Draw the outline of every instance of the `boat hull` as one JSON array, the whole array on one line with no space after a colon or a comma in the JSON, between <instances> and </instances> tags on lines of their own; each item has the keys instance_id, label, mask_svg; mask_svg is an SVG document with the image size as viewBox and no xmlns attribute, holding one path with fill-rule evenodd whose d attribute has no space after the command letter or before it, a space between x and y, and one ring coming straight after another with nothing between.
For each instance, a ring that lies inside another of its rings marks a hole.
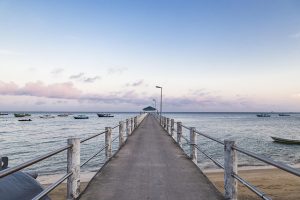
<instances>
[{"instance_id":1,"label":"boat hull","mask_svg":"<svg viewBox=\"0 0 300 200\"><path fill-rule=\"evenodd\" d=\"M295 140L282 138L276 137L271 137L274 141L274 142L286 144L300 144L300 140Z\"/></svg>"}]
</instances>

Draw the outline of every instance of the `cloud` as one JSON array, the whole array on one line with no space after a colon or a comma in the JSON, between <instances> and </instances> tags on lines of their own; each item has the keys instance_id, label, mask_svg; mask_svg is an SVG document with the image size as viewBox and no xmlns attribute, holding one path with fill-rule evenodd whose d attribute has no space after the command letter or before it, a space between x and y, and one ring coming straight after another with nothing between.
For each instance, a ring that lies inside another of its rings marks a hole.
<instances>
[{"instance_id":1,"label":"cloud","mask_svg":"<svg viewBox=\"0 0 300 200\"><path fill-rule=\"evenodd\" d=\"M135 87L143 85L144 81L143 79L139 80L138 80L132 83L127 83L126 86L131 87Z\"/></svg>"},{"instance_id":2,"label":"cloud","mask_svg":"<svg viewBox=\"0 0 300 200\"><path fill-rule=\"evenodd\" d=\"M82 103L97 103L113 105L121 105L126 106L130 105L141 106L145 106L151 104L153 95L142 94L138 93L134 90L124 90L112 92L108 94L86 93L75 87L71 82L50 84L46 84L40 81L27 83L23 86L19 86L12 82L7 83L0 81L0 95L23 96L38 97L42 97L50 99L55 99L56 104L68 104L69 100L73 100ZM212 110L223 109L231 110L235 108L242 109L256 106L254 102L252 102L246 97L237 96L237 99L225 100L220 96L209 95L208 92L201 96L197 96L189 94L187 96L173 97L165 97L163 100L164 107L170 110L185 110L196 111L208 109ZM43 105L43 102L36 102L36 105ZM142 82L140 80L134 83ZM201 93L202 90L198 91Z\"/></svg>"},{"instance_id":3,"label":"cloud","mask_svg":"<svg viewBox=\"0 0 300 200\"><path fill-rule=\"evenodd\" d=\"M59 83L58 83L47 85L40 81L36 81L38 82L30 82L25 84L25 86L21 87L17 86L16 84L12 82L8 83L0 82L0 95L13 95L20 96L24 95L29 96L43 97L52 98L56 98L71 99L78 98L82 93L79 89L75 88L73 84L71 82Z\"/></svg>"},{"instance_id":4,"label":"cloud","mask_svg":"<svg viewBox=\"0 0 300 200\"><path fill-rule=\"evenodd\" d=\"M85 78L84 77L83 82L90 83L92 83L96 81L97 80L101 79L101 77L99 76L94 76L96 77Z\"/></svg>"},{"instance_id":5,"label":"cloud","mask_svg":"<svg viewBox=\"0 0 300 200\"><path fill-rule=\"evenodd\" d=\"M84 73L78 73L80 74L72 75L68 78L73 79L79 79L83 77L84 75Z\"/></svg>"},{"instance_id":6,"label":"cloud","mask_svg":"<svg viewBox=\"0 0 300 200\"><path fill-rule=\"evenodd\" d=\"M128 68L124 67L110 67L112 68L108 68L108 74L112 75L115 74L121 74L128 70Z\"/></svg>"},{"instance_id":7,"label":"cloud","mask_svg":"<svg viewBox=\"0 0 300 200\"><path fill-rule=\"evenodd\" d=\"M82 73L78 73L80 74L76 74L69 77L70 79L74 79L78 81L80 81L86 83L92 83L96 81L97 80L101 79L101 77L99 76L89 77L83 76L86 74Z\"/></svg>"},{"instance_id":8,"label":"cloud","mask_svg":"<svg viewBox=\"0 0 300 200\"><path fill-rule=\"evenodd\" d=\"M52 70L51 73L52 74L57 75L63 72L65 70L61 68L56 68Z\"/></svg>"}]
</instances>

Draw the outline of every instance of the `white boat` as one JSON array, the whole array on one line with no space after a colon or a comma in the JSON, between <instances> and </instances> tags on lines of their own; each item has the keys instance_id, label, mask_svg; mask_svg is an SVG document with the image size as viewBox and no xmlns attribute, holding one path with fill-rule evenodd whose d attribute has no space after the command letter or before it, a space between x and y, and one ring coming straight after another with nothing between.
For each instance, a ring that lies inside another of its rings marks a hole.
<instances>
[{"instance_id":1,"label":"white boat","mask_svg":"<svg viewBox=\"0 0 300 200\"><path fill-rule=\"evenodd\" d=\"M41 116L39 117L45 119L56 118L54 116L46 114L46 115Z\"/></svg>"}]
</instances>

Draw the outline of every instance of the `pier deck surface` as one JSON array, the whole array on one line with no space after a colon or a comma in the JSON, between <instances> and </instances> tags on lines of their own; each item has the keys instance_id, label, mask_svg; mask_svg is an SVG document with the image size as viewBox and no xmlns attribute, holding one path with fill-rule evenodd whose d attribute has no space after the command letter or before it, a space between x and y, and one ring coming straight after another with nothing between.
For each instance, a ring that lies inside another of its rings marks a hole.
<instances>
[{"instance_id":1,"label":"pier deck surface","mask_svg":"<svg viewBox=\"0 0 300 200\"><path fill-rule=\"evenodd\" d=\"M214 200L225 199L220 193L199 169L183 152L167 134L152 115L148 115L140 125L128 139L125 145L112 159L91 181L89 185L80 198L82 200L93 200L97 199L106 200L114 200L118 199L123 200L156 200L160 199L167 200L182 200L186 199L193 200Z\"/></svg>"}]
</instances>

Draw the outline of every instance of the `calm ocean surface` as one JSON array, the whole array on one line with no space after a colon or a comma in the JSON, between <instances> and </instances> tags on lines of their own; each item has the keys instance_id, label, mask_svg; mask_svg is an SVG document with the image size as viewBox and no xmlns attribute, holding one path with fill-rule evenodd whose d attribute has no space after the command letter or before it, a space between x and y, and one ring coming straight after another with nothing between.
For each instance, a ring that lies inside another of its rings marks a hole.
<instances>
[{"instance_id":1,"label":"calm ocean surface","mask_svg":"<svg viewBox=\"0 0 300 200\"><path fill-rule=\"evenodd\" d=\"M237 145L253 152L264 155L278 161L289 164L296 164L300 163L300 145L289 145L273 143L270 136L276 136L289 138L300 139L300 113L295 113L288 117L280 117L276 114L272 114L271 118L259 118L253 113L166 113L165 116L176 119L174 121L180 121L186 126L191 126L202 132L222 140L227 139L232 139L237 141ZM7 116L0 116L0 156L9 156L9 166L11 167L51 151L66 144L67 137L76 137L85 138L89 136L103 131L106 126L114 127L118 122L134 116L138 113L114 113L114 118L100 118L94 113L81 113L89 116L88 120L75 120L72 115L65 117L57 117L57 113L51 113L56 118L50 119L42 119L38 117L48 113L32 113L31 122L19 122L11 113ZM32 166L27 170L37 170L41 175L50 174L58 174L66 172L66 151ZM223 146L198 135L198 145L209 154L221 162L223 162ZM81 147L82 152L81 154L82 162L104 145L104 135L100 136L85 143ZM104 160L104 151L82 168L82 171L96 171ZM239 165L244 166L253 166L262 165L264 164L239 153ZM212 161L205 159L199 152L199 165L204 168L216 168ZM113 129L113 138L118 135L118 129ZM189 131L183 128L184 136L189 136ZM113 144L113 149L117 150L118 140ZM184 148L188 151L188 146L184 144Z\"/></svg>"}]
</instances>

